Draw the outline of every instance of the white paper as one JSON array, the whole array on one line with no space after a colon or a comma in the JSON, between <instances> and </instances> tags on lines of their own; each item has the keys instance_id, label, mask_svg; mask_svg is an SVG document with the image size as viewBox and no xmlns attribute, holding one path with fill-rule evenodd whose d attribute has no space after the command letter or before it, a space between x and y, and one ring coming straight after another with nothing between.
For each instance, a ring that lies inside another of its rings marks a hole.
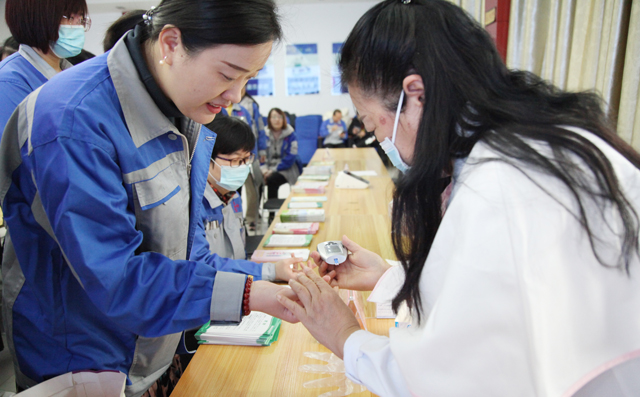
<instances>
[{"instance_id":1,"label":"white paper","mask_svg":"<svg viewBox=\"0 0 640 397\"><path fill-rule=\"evenodd\" d=\"M288 207L292 209L303 209L320 208L317 202L312 202L308 201L310 202L291 202Z\"/></svg>"},{"instance_id":2,"label":"white paper","mask_svg":"<svg viewBox=\"0 0 640 397\"><path fill-rule=\"evenodd\" d=\"M293 247L308 246L308 235L300 235L278 234L274 234L269 237L268 243L264 247Z\"/></svg>"},{"instance_id":3,"label":"white paper","mask_svg":"<svg viewBox=\"0 0 640 397\"><path fill-rule=\"evenodd\" d=\"M304 196L295 196L291 198L291 202L322 202L327 201L327 197L325 196L310 196L312 197Z\"/></svg>"}]
</instances>

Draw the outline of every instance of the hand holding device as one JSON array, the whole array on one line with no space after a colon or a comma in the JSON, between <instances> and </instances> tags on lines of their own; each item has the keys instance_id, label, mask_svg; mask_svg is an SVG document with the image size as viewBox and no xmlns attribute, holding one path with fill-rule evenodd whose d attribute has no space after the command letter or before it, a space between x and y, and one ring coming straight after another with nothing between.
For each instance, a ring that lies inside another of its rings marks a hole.
<instances>
[{"instance_id":1,"label":"hand holding device","mask_svg":"<svg viewBox=\"0 0 640 397\"><path fill-rule=\"evenodd\" d=\"M327 263L331 265L338 265L344 262L348 256L348 252L343 245L341 241L329 241L318 244L317 249L319 253L321 258Z\"/></svg>"},{"instance_id":2,"label":"hand holding device","mask_svg":"<svg viewBox=\"0 0 640 397\"><path fill-rule=\"evenodd\" d=\"M332 277L331 286L338 286L344 289L349 289L363 291L371 291L375 286L379 279L390 266L384 259L374 252L365 249L349 239L345 236L342 237L343 247L351 253L341 265L337 266L327 262L322 258L319 252L311 252L311 256L318 266L318 270L321 277L328 275Z\"/></svg>"}]
</instances>

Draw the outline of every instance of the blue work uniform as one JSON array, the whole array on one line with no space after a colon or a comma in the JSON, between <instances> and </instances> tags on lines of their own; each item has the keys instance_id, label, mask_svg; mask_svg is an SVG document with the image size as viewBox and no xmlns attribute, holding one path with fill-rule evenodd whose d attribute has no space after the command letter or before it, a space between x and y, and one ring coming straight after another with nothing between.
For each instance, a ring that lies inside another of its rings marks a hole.
<instances>
[{"instance_id":1,"label":"blue work uniform","mask_svg":"<svg viewBox=\"0 0 640 397\"><path fill-rule=\"evenodd\" d=\"M18 51L10 56L0 63L0 138L5 126L11 115L18 105L28 95L58 73L53 67L52 67L29 46L21 44ZM60 65L63 70L73 66L66 60L62 58Z\"/></svg>"},{"instance_id":2,"label":"blue work uniform","mask_svg":"<svg viewBox=\"0 0 640 397\"><path fill-rule=\"evenodd\" d=\"M347 127L344 121L342 120L338 123L333 122L333 118L331 118L324 121L321 126L319 133L320 137L324 137L324 144L342 144L346 142L348 138L346 133L347 131ZM345 132L345 138L341 138L340 135ZM337 127L334 131L330 131L332 127Z\"/></svg>"},{"instance_id":3,"label":"blue work uniform","mask_svg":"<svg viewBox=\"0 0 640 397\"><path fill-rule=\"evenodd\" d=\"M290 185L295 184L302 169L301 161L298 155L298 142L294 130L289 124L281 133L277 140L267 127L268 140L266 152L266 165L269 170L282 174Z\"/></svg>"},{"instance_id":4,"label":"blue work uniform","mask_svg":"<svg viewBox=\"0 0 640 397\"><path fill-rule=\"evenodd\" d=\"M211 253L219 256L238 260L238 266L242 269L243 262L247 262L246 273L251 274L256 278L270 281L275 280L275 263L266 263L256 266L255 262L241 261L246 258L245 245L246 241L244 225L242 200L237 191L226 205L214 191L209 184L206 185L202 202L203 206L202 215L207 246Z\"/></svg>"},{"instance_id":5,"label":"blue work uniform","mask_svg":"<svg viewBox=\"0 0 640 397\"><path fill-rule=\"evenodd\" d=\"M201 212L210 159L216 134L183 117L180 130L161 112L141 80L124 38L110 52L85 62L51 79L22 102L10 119L0 145L0 198L9 229L3 262L5 330L16 367L16 382L26 388L54 376L77 370L118 370L128 375L127 396L140 396L170 366L183 330L192 329L210 321L240 321L246 275L231 272L247 271L247 263L222 258L207 251ZM261 272L258 264L250 273Z\"/></svg>"}]
</instances>

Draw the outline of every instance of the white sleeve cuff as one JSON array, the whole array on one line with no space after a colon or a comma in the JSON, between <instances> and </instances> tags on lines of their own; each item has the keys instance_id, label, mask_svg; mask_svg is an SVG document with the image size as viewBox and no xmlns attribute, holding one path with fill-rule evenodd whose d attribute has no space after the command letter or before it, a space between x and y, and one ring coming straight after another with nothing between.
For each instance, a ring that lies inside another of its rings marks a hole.
<instances>
[{"instance_id":1,"label":"white sleeve cuff","mask_svg":"<svg viewBox=\"0 0 640 397\"><path fill-rule=\"evenodd\" d=\"M365 385L372 393L382 396L411 396L409 390L391 349L389 337L381 336L363 330L359 330L350 335L344 346L344 357L345 373L348 378L356 383Z\"/></svg>"}]
</instances>

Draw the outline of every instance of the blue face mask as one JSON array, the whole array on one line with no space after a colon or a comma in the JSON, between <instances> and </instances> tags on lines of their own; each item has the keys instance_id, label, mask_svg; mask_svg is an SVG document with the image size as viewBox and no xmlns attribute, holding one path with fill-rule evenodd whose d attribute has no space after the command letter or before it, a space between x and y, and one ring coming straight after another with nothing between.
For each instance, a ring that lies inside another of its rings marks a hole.
<instances>
[{"instance_id":1,"label":"blue face mask","mask_svg":"<svg viewBox=\"0 0 640 397\"><path fill-rule=\"evenodd\" d=\"M397 148L395 145L395 141L396 137L399 118L404 97L404 91L402 91L400 97L396 113L394 124L393 132L391 141L386 137L380 144L381 148L385 151L389 159L396 168L403 173L406 173L410 167L403 161Z\"/></svg>"},{"instance_id":2,"label":"blue face mask","mask_svg":"<svg viewBox=\"0 0 640 397\"><path fill-rule=\"evenodd\" d=\"M82 51L85 41L85 28L81 25L60 25L59 32L59 37L57 41L50 46L51 49L56 56L60 58L70 58L78 55Z\"/></svg>"},{"instance_id":3,"label":"blue face mask","mask_svg":"<svg viewBox=\"0 0 640 397\"><path fill-rule=\"evenodd\" d=\"M209 171L209 174L217 183L220 187L230 191L235 191L239 189L245 182L251 170L248 164L241 165L237 167L226 166L222 166L212 160L212 162L220 167L221 171L221 176L219 181Z\"/></svg>"}]
</instances>

